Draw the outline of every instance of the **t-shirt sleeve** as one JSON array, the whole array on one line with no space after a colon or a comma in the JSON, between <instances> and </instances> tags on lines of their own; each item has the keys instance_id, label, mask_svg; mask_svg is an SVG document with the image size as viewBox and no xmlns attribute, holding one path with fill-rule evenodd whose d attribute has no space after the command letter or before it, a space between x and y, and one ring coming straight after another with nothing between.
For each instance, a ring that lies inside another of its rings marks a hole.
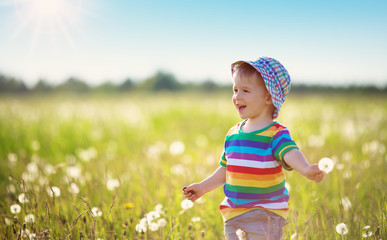
<instances>
[{"instance_id":1,"label":"t-shirt sleeve","mask_svg":"<svg viewBox=\"0 0 387 240\"><path fill-rule=\"evenodd\" d=\"M273 153L278 162L281 164L284 169L289 170L293 170L291 167L284 162L284 157L285 153L292 149L298 149L297 145L291 137L289 132L287 128L284 128L276 133L273 138L272 146L273 148Z\"/></svg>"},{"instance_id":2,"label":"t-shirt sleeve","mask_svg":"<svg viewBox=\"0 0 387 240\"><path fill-rule=\"evenodd\" d=\"M227 161L226 157L225 152L224 150L221 156L219 164L223 167L227 167Z\"/></svg>"}]
</instances>

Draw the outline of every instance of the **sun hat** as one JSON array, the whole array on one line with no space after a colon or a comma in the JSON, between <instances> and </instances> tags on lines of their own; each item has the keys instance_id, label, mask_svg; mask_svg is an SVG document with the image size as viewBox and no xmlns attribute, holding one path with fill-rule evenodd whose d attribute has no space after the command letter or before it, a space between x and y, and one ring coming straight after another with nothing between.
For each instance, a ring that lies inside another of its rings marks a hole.
<instances>
[{"instance_id":1,"label":"sun hat","mask_svg":"<svg viewBox=\"0 0 387 240\"><path fill-rule=\"evenodd\" d=\"M285 100L285 96L289 93L291 87L290 83L291 79L287 71L282 64L278 61L272 58L266 57L262 57L254 61L238 61L232 64L231 67L232 74L237 70L240 64L244 62L247 63L256 69L261 75L265 83L265 85L271 96L273 104L275 108L273 115L273 119L278 117L281 106Z\"/></svg>"}]
</instances>

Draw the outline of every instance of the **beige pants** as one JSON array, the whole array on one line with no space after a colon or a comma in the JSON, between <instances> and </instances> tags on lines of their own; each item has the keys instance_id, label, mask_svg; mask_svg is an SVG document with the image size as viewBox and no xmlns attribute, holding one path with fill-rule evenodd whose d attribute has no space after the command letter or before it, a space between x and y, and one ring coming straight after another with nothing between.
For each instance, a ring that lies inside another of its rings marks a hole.
<instances>
[{"instance_id":1,"label":"beige pants","mask_svg":"<svg viewBox=\"0 0 387 240\"><path fill-rule=\"evenodd\" d=\"M283 232L283 227L285 224L285 219L278 215L269 211L261 209L255 209L239 216L233 218L225 222L225 236L226 240L243 240L241 239L250 240L280 240L282 236Z\"/></svg>"}]
</instances>

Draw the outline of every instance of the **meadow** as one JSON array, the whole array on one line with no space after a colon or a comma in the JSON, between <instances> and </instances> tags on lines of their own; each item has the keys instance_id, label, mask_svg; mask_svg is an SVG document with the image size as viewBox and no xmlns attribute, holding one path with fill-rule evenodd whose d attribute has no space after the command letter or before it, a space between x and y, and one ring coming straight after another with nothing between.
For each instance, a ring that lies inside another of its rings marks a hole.
<instances>
[{"instance_id":1,"label":"meadow","mask_svg":"<svg viewBox=\"0 0 387 240\"><path fill-rule=\"evenodd\" d=\"M36 95L0 96L0 239L207 239L212 240L223 239L223 222L218 207L223 198L222 188L209 193L193 204L185 200L182 193L183 186L200 181L214 171L218 166L225 135L230 127L240 120L232 105L230 94L161 94L104 95ZM387 151L387 97L357 94L335 95L291 94L281 109L279 121L289 128L292 136L311 163L317 163L321 158L328 157L335 162L334 168L319 185L310 181L294 171L286 172L290 192L289 213L283 239L387 239Z\"/></svg>"}]
</instances>

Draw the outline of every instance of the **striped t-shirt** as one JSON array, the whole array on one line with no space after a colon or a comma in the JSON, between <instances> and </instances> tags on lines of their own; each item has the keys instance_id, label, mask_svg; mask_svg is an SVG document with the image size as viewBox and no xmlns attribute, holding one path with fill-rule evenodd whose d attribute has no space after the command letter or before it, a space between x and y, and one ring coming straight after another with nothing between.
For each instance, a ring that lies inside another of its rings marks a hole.
<instances>
[{"instance_id":1,"label":"striped t-shirt","mask_svg":"<svg viewBox=\"0 0 387 240\"><path fill-rule=\"evenodd\" d=\"M247 121L245 120L231 128L226 136L224 150L220 161L220 165L226 168L226 183L224 187L225 198L219 207L225 221L256 208L266 209L286 218L288 207L289 193L285 186L285 176L282 169L293 170L283 160L284 153L292 149L298 149L295 143L292 139L287 128L276 121L266 128L248 133L241 132L241 126Z\"/></svg>"}]
</instances>

